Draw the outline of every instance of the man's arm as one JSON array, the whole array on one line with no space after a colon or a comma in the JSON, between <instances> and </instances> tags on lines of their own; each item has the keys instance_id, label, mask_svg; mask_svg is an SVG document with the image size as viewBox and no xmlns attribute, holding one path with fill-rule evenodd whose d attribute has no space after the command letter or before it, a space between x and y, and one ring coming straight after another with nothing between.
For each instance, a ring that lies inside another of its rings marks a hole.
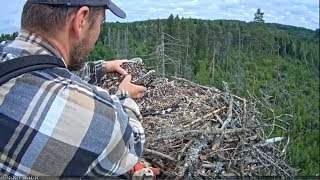
<instances>
[{"instance_id":1,"label":"man's arm","mask_svg":"<svg viewBox=\"0 0 320 180\"><path fill-rule=\"evenodd\" d=\"M128 172L139 160L142 155L145 138L144 130L140 122L142 117L138 106L133 99L129 98L129 93L135 97L139 97L141 92L145 89L144 87L131 84L131 76L126 76L122 83L120 84L119 89L115 95L110 95L104 90L98 87L93 89L97 96L101 95L106 96L103 98L112 103L113 109L115 112L115 120L113 125L114 131L107 133L111 135L109 144L106 147L96 160L91 164L86 173L86 176L117 176ZM116 67L120 65L116 65L111 67ZM108 116L109 116L109 113L104 113ZM98 97L93 99L99 99Z\"/></svg>"},{"instance_id":2,"label":"man's arm","mask_svg":"<svg viewBox=\"0 0 320 180\"><path fill-rule=\"evenodd\" d=\"M119 129L115 128L112 134L113 143L111 141L103 152L93 163L89 168L85 176L118 176L127 172L137 163L142 155L145 138L144 130L140 122L142 116L136 103L131 99L130 99L125 91L118 91L116 95L111 95L111 98L116 102L120 102L122 107L117 107L115 108L121 111L118 117L119 125ZM126 116L121 115L120 114L125 114ZM127 127L123 126L125 123ZM124 120L127 119L128 123Z\"/></svg>"},{"instance_id":3,"label":"man's arm","mask_svg":"<svg viewBox=\"0 0 320 180\"><path fill-rule=\"evenodd\" d=\"M129 125L132 129L131 137L131 141L128 141L127 145L129 150L127 154L122 157L116 164L118 166L111 166L115 169L110 169L110 164L108 158L102 158L102 161L96 161L92 167L88 171L87 175L91 176L94 175L119 175L123 174L131 169L139 160L142 155L143 146L145 139L144 131L140 122L142 118L140 111L138 106L133 99L129 98L129 93L131 93L131 96L136 98L141 97L141 93L145 92L145 87L135 85L131 83L131 75L127 75L123 80L119 86L119 90L117 91L116 95L111 95L111 97L115 102L119 101L122 106L124 112L129 118ZM105 169L106 171L104 172L100 169ZM102 157L106 154L101 154ZM118 135L117 137L122 137Z\"/></svg>"},{"instance_id":4,"label":"man's arm","mask_svg":"<svg viewBox=\"0 0 320 180\"><path fill-rule=\"evenodd\" d=\"M81 70L74 72L77 75L83 80L88 83L93 84L95 85L101 81L101 79L104 75L105 74L103 70L103 66L104 66L106 61L102 60L98 60L98 61L87 62L83 68Z\"/></svg>"},{"instance_id":5,"label":"man's arm","mask_svg":"<svg viewBox=\"0 0 320 180\"><path fill-rule=\"evenodd\" d=\"M117 72L118 73L121 75L126 75L127 73L120 65L123 63L129 61L127 60L115 60L111 61L99 60L97 61L89 62L88 61L82 69L76 72L73 73L77 74L82 80L91 84L96 85L100 82L105 73Z\"/></svg>"}]
</instances>

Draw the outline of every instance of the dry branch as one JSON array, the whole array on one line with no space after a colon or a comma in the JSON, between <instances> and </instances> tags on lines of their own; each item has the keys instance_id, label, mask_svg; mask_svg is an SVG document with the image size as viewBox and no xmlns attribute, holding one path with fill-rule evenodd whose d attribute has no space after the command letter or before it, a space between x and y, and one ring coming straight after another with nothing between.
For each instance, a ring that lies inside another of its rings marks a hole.
<instances>
[{"instance_id":1,"label":"dry branch","mask_svg":"<svg viewBox=\"0 0 320 180\"><path fill-rule=\"evenodd\" d=\"M248 129L242 128L236 128L234 129L230 129L222 130L218 129L210 131L196 130L191 130L179 132L178 133L166 136L160 136L150 139L150 141L156 141L168 139L181 138L186 136L187 135L193 136L200 135L204 135L208 136L217 135L233 133L239 133L247 131L249 131Z\"/></svg>"},{"instance_id":2,"label":"dry branch","mask_svg":"<svg viewBox=\"0 0 320 180\"><path fill-rule=\"evenodd\" d=\"M147 155L149 153L162 157L171 161L177 161L175 159L167 155L160 152L155 151L150 149L145 149L144 151Z\"/></svg>"},{"instance_id":3,"label":"dry branch","mask_svg":"<svg viewBox=\"0 0 320 180\"><path fill-rule=\"evenodd\" d=\"M225 106L221 108L210 113L209 113L202 117L197 119L194 121L188 124L183 126L183 128L187 128L191 126L200 121L204 120L213 115L218 115L216 114L224 110L225 109L227 108Z\"/></svg>"}]
</instances>

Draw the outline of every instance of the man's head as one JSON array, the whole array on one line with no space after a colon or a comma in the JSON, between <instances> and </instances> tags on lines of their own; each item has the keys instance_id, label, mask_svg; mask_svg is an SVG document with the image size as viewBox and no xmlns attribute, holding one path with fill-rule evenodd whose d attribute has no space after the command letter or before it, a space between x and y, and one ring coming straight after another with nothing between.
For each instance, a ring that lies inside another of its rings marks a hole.
<instances>
[{"instance_id":1,"label":"man's head","mask_svg":"<svg viewBox=\"0 0 320 180\"><path fill-rule=\"evenodd\" d=\"M21 20L21 28L35 32L53 41L62 41L57 37L63 37L64 45L63 43L63 48L58 48L63 56L65 54L61 51L66 51L67 61L68 69L73 70L78 70L84 65L86 57L92 49L100 33L100 26L105 18L105 9L108 9L120 18L125 18L126 14L119 8L109 0L27 0L27 1L23 9Z\"/></svg>"}]
</instances>

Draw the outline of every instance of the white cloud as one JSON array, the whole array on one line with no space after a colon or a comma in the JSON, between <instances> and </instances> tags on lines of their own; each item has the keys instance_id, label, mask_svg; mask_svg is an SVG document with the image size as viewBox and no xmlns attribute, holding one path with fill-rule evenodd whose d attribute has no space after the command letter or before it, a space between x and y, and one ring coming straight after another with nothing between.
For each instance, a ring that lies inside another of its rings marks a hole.
<instances>
[{"instance_id":1,"label":"white cloud","mask_svg":"<svg viewBox=\"0 0 320 180\"><path fill-rule=\"evenodd\" d=\"M110 13L107 13L107 21L113 21L128 22L162 18L166 18L171 14L177 14L181 17L189 17L207 19L235 19L245 21L251 21L257 8L261 8L265 13L265 20L266 22L292 25L305 27L311 29L319 28L319 0L272 0L268 1L246 0L218 0L214 1L210 0L187 0L183 1L179 0L163 0L159 1L151 0L145 0L141 1L135 0L112 0L127 13L127 19L123 20L118 18ZM22 7L25 1L17 0L11 0L6 6L2 5L0 7L0 33L11 33L19 29L20 19L20 15L22 11Z\"/></svg>"},{"instance_id":2,"label":"white cloud","mask_svg":"<svg viewBox=\"0 0 320 180\"><path fill-rule=\"evenodd\" d=\"M193 1L189 2L189 4L194 4L195 5L200 1L198 0L191 0Z\"/></svg>"},{"instance_id":3,"label":"white cloud","mask_svg":"<svg viewBox=\"0 0 320 180\"><path fill-rule=\"evenodd\" d=\"M152 13L155 13L163 10L163 8L155 8L151 7L150 9L149 7L149 11Z\"/></svg>"},{"instance_id":4,"label":"white cloud","mask_svg":"<svg viewBox=\"0 0 320 180\"><path fill-rule=\"evenodd\" d=\"M176 14L176 12L179 13L184 12L184 8L178 7L180 8L176 8L173 10Z\"/></svg>"}]
</instances>

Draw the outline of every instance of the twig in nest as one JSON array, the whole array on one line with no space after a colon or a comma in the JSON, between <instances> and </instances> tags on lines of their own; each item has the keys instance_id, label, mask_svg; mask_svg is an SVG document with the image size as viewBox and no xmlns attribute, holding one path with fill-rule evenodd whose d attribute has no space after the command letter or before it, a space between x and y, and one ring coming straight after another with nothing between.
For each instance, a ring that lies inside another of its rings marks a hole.
<instances>
[{"instance_id":1,"label":"twig in nest","mask_svg":"<svg viewBox=\"0 0 320 180\"><path fill-rule=\"evenodd\" d=\"M273 158L271 158L266 155L257 148L258 147L253 146L256 151L261 157L270 163L276 168L280 170L280 172L283 172L287 177L291 177L292 179L292 177L286 170L282 169L279 165L272 161Z\"/></svg>"},{"instance_id":2,"label":"twig in nest","mask_svg":"<svg viewBox=\"0 0 320 180\"><path fill-rule=\"evenodd\" d=\"M217 93L221 93L220 92L218 89L210 87L197 84L188 80L182 78L172 77L172 78L177 80L186 82L190 84L191 85L202 88L203 89L211 90L212 91Z\"/></svg>"},{"instance_id":3,"label":"twig in nest","mask_svg":"<svg viewBox=\"0 0 320 180\"><path fill-rule=\"evenodd\" d=\"M183 148L181 151L180 155L179 153L177 160L178 158L178 161L180 161L183 155L190 146L194 141L195 140L190 140Z\"/></svg>"},{"instance_id":4,"label":"twig in nest","mask_svg":"<svg viewBox=\"0 0 320 180\"><path fill-rule=\"evenodd\" d=\"M223 122L220 117L216 114L214 114L215 117L222 126L223 124Z\"/></svg>"},{"instance_id":5,"label":"twig in nest","mask_svg":"<svg viewBox=\"0 0 320 180\"><path fill-rule=\"evenodd\" d=\"M288 137L287 142L282 151L281 152L281 156L284 155L286 155L287 149L290 141L290 137Z\"/></svg>"},{"instance_id":6,"label":"twig in nest","mask_svg":"<svg viewBox=\"0 0 320 180\"><path fill-rule=\"evenodd\" d=\"M223 124L221 128L221 129L225 129L227 125L231 122L232 118L233 104L234 100L232 94L230 97L229 106L227 119ZM228 88L228 84L225 82L223 82L224 85L227 93L230 94L231 94Z\"/></svg>"},{"instance_id":7,"label":"twig in nest","mask_svg":"<svg viewBox=\"0 0 320 180\"><path fill-rule=\"evenodd\" d=\"M160 152L149 149L145 149L144 152L148 154L148 153L151 154L157 155L161 157L172 161L177 161L175 159L167 155Z\"/></svg>"},{"instance_id":8,"label":"twig in nest","mask_svg":"<svg viewBox=\"0 0 320 180\"><path fill-rule=\"evenodd\" d=\"M240 98L240 97L233 94L232 95L233 97L241 101L245 102L247 100L244 98Z\"/></svg>"},{"instance_id":9,"label":"twig in nest","mask_svg":"<svg viewBox=\"0 0 320 180\"><path fill-rule=\"evenodd\" d=\"M165 139L169 139L185 137L186 135L190 135L195 136L196 134L200 134L208 136L215 135L225 134L232 133L237 133L249 131L251 130L244 128L236 128L232 129L223 129L225 130L217 129L209 131L197 130L190 130L176 133L176 134L165 136L159 136L148 140L151 142L152 142Z\"/></svg>"},{"instance_id":10,"label":"twig in nest","mask_svg":"<svg viewBox=\"0 0 320 180\"><path fill-rule=\"evenodd\" d=\"M232 117L233 105L233 99L234 98L230 97L230 103L228 111L228 115L226 120L223 124L221 128L221 129L225 129L228 124L232 121Z\"/></svg>"},{"instance_id":11,"label":"twig in nest","mask_svg":"<svg viewBox=\"0 0 320 180\"><path fill-rule=\"evenodd\" d=\"M245 129L247 126L247 107L245 106L247 106L246 102L247 104L245 97L243 100L243 107L244 111L243 115L244 125Z\"/></svg>"},{"instance_id":12,"label":"twig in nest","mask_svg":"<svg viewBox=\"0 0 320 180\"><path fill-rule=\"evenodd\" d=\"M200 118L199 118L192 122L188 124L183 126L183 128L187 128L198 122L207 118L220 112L224 110L225 109L227 108L225 106L212 112L207 114L204 116Z\"/></svg>"}]
</instances>

